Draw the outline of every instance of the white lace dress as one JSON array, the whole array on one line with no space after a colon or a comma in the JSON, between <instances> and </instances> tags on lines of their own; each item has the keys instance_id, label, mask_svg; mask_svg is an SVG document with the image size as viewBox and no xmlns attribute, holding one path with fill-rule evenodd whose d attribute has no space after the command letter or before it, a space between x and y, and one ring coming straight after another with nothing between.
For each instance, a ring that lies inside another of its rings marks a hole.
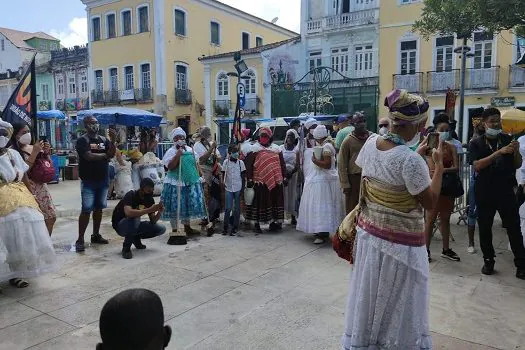
<instances>
[{"instance_id":1,"label":"white lace dress","mask_svg":"<svg viewBox=\"0 0 525 350\"><path fill-rule=\"evenodd\" d=\"M56 261L55 252L42 214L39 210L25 206L20 206L6 215L0 216L0 282L15 278L30 278L54 270ZM7 153L0 156L0 186L7 186L15 181L17 174L19 179L29 169L18 152L9 149ZM0 190L0 202L7 203L14 200L10 196L15 189L4 187L6 193ZM28 191L28 196L32 195Z\"/></svg>"},{"instance_id":2,"label":"white lace dress","mask_svg":"<svg viewBox=\"0 0 525 350\"><path fill-rule=\"evenodd\" d=\"M428 258L425 246L413 247L392 243L371 235L364 230L358 227L354 267L350 277L349 294L346 315L345 333L342 338L342 348L346 350L380 350L384 349L409 350L432 349L432 345L428 322L429 297L428 290ZM393 185L404 185L412 195L418 194L430 186L430 178L428 168L422 157L405 146L399 146L387 151L377 151L376 143L378 136L374 135L365 144L356 161L361 168L363 176L371 177Z\"/></svg>"},{"instance_id":3,"label":"white lace dress","mask_svg":"<svg viewBox=\"0 0 525 350\"><path fill-rule=\"evenodd\" d=\"M312 159L313 150L308 148L305 152L304 163L304 169L305 181L299 209L297 226L297 230L307 233L321 233L323 232L334 233L344 217L343 195L335 165L335 148L329 143L323 144L323 153L331 155L332 163L330 169L323 169L313 164Z\"/></svg>"}]
</instances>

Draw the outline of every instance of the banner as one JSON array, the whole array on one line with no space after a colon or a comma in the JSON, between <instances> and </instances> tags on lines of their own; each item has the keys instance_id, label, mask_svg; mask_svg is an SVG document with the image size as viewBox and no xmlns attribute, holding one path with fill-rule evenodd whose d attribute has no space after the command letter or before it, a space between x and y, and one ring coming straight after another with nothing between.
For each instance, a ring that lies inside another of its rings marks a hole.
<instances>
[{"instance_id":1,"label":"banner","mask_svg":"<svg viewBox=\"0 0 525 350\"><path fill-rule=\"evenodd\" d=\"M449 116L449 120L451 121L455 120L455 110L456 100L457 96L455 92L449 88L446 94L445 109L445 113Z\"/></svg>"},{"instance_id":2,"label":"banner","mask_svg":"<svg viewBox=\"0 0 525 350\"><path fill-rule=\"evenodd\" d=\"M37 102L36 83L35 60L35 55L27 69L22 76L22 77L6 105L2 114L2 120L6 121L12 124L19 123L23 123L32 128L37 128L36 122Z\"/></svg>"}]
</instances>

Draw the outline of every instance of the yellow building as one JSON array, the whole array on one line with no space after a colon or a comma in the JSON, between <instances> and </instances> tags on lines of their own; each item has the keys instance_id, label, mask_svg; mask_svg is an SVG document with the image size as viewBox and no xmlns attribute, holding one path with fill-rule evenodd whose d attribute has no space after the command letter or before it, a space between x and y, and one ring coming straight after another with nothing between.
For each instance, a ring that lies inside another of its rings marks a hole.
<instances>
[{"instance_id":1,"label":"yellow building","mask_svg":"<svg viewBox=\"0 0 525 350\"><path fill-rule=\"evenodd\" d=\"M454 53L454 49L462 45L462 41L452 36L436 36L427 41L417 33L412 31L412 25L421 15L424 1L416 0L387 0L380 3L380 106L387 93L394 88L401 88L427 96L431 106L429 119L445 108L445 93L449 87L459 93L461 60L459 54ZM457 133L466 140L468 136L469 122L471 116L480 107L491 105L498 107L507 106L525 109L525 70L514 65L519 56L517 41L523 41L507 31L494 35L480 31L474 34L468 44L473 55L467 59L464 121L458 121ZM459 96L456 102L455 117L459 120ZM384 110L380 109L380 116L384 115Z\"/></svg>"},{"instance_id":2,"label":"yellow building","mask_svg":"<svg viewBox=\"0 0 525 350\"><path fill-rule=\"evenodd\" d=\"M189 130L205 123L204 82L204 72L199 57L246 49L294 37L296 33L214 0L80 0L86 5L89 33L91 102L94 108L109 105L119 105L153 111L166 116L168 120Z\"/></svg>"}]
</instances>

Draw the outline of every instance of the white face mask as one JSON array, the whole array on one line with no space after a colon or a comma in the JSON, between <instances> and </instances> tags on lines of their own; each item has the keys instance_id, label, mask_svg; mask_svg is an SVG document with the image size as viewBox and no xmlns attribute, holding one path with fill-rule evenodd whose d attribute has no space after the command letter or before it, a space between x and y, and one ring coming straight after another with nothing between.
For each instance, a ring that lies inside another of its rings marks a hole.
<instances>
[{"instance_id":1,"label":"white face mask","mask_svg":"<svg viewBox=\"0 0 525 350\"><path fill-rule=\"evenodd\" d=\"M0 148L5 148L9 141L9 138L5 136L0 136Z\"/></svg>"},{"instance_id":2,"label":"white face mask","mask_svg":"<svg viewBox=\"0 0 525 350\"><path fill-rule=\"evenodd\" d=\"M177 142L176 140L176 145L180 147L181 147L185 146L186 142L183 140L178 140Z\"/></svg>"},{"instance_id":3,"label":"white face mask","mask_svg":"<svg viewBox=\"0 0 525 350\"><path fill-rule=\"evenodd\" d=\"M386 127L381 127L378 132L380 133L378 134L382 136L387 134L388 130L388 128Z\"/></svg>"},{"instance_id":4,"label":"white face mask","mask_svg":"<svg viewBox=\"0 0 525 350\"><path fill-rule=\"evenodd\" d=\"M31 142L31 134L29 133L24 133L18 140L18 142L23 145L29 145Z\"/></svg>"}]
</instances>

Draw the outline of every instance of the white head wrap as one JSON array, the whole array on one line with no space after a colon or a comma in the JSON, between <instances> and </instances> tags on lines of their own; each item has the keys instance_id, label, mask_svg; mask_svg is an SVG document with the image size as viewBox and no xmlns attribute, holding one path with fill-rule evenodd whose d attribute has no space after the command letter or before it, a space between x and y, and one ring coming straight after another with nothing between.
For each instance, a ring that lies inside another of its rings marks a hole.
<instances>
[{"instance_id":1,"label":"white head wrap","mask_svg":"<svg viewBox=\"0 0 525 350\"><path fill-rule=\"evenodd\" d=\"M327 137L328 136L328 132L325 125L318 125L313 131L313 135L316 140L322 139Z\"/></svg>"},{"instance_id":2,"label":"white head wrap","mask_svg":"<svg viewBox=\"0 0 525 350\"><path fill-rule=\"evenodd\" d=\"M171 131L170 136L169 134L170 140L172 140L173 141L176 136L184 136L182 137L186 138L186 134L184 130L180 127L177 127Z\"/></svg>"},{"instance_id":3,"label":"white head wrap","mask_svg":"<svg viewBox=\"0 0 525 350\"><path fill-rule=\"evenodd\" d=\"M10 138L12 136L13 130L13 126L9 122L3 121L0 117L0 128L8 131L8 137Z\"/></svg>"},{"instance_id":4,"label":"white head wrap","mask_svg":"<svg viewBox=\"0 0 525 350\"><path fill-rule=\"evenodd\" d=\"M305 123L304 125L306 129L310 129L313 125L318 124L318 121L317 120L313 118L309 118Z\"/></svg>"},{"instance_id":5,"label":"white head wrap","mask_svg":"<svg viewBox=\"0 0 525 350\"><path fill-rule=\"evenodd\" d=\"M297 131L294 129L290 129L286 132L286 136L291 135L289 134L295 135L293 136L297 139L299 139L299 135Z\"/></svg>"}]
</instances>

